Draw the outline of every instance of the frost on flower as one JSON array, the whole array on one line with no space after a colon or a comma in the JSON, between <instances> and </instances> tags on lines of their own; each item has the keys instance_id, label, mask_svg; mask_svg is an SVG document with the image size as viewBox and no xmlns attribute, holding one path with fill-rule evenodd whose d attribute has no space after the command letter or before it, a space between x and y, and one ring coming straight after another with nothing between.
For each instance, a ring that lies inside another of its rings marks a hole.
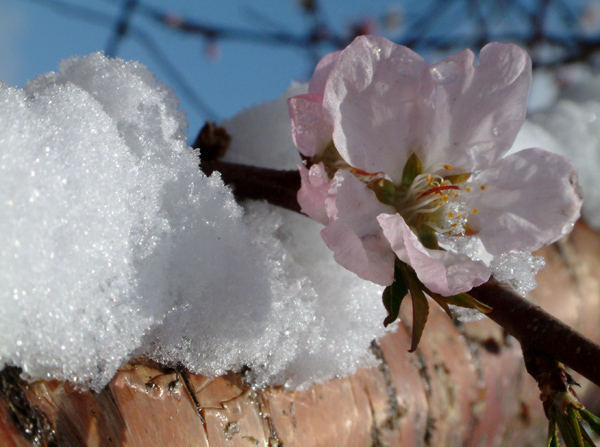
<instances>
[{"instance_id":1,"label":"frost on flower","mask_svg":"<svg viewBox=\"0 0 600 447\"><path fill-rule=\"evenodd\" d=\"M458 296L487 281L491 273L485 263L442 243L440 238L478 238L487 252L494 256L513 251L530 252L555 241L568 232L578 217L581 203L575 169L566 158L540 149L528 149L503 158L511 146L525 118L527 96L531 80L531 62L525 51L512 44L492 43L483 48L476 66L473 51L464 50L430 66L413 51L376 36L361 36L342 51L327 55L317 66L307 94L291 98L288 102L294 139L306 162L300 169L303 184L297 198L304 212L325 225L322 236L340 264L363 278L385 286L396 285L401 277L414 296L412 285L452 305Z\"/></svg>"}]
</instances>

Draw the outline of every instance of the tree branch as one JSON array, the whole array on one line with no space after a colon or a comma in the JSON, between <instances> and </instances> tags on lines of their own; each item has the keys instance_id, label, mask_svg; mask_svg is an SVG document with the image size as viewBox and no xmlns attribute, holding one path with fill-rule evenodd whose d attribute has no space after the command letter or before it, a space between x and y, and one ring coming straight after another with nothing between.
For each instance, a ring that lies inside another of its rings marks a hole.
<instances>
[{"instance_id":1,"label":"tree branch","mask_svg":"<svg viewBox=\"0 0 600 447\"><path fill-rule=\"evenodd\" d=\"M484 284L471 290L468 294L494 309L487 316L504 328L521 343L523 350L529 350L550 356L556 360L563 363L591 381L600 386L600 347L547 312L523 298L504 288L493 279ZM225 183L232 187L236 196L242 198L261 199L273 204L293 211L300 212L296 197L301 183L298 171L281 171L230 163L218 160L201 161L201 168L207 175L216 170L220 172Z\"/></svg>"},{"instance_id":2,"label":"tree branch","mask_svg":"<svg viewBox=\"0 0 600 447\"><path fill-rule=\"evenodd\" d=\"M530 350L547 355L568 366L591 381L600 386L600 347L538 306L502 287L493 278L485 284L471 290L470 295L493 308L487 316L504 328L521 343L523 350Z\"/></svg>"}]
</instances>

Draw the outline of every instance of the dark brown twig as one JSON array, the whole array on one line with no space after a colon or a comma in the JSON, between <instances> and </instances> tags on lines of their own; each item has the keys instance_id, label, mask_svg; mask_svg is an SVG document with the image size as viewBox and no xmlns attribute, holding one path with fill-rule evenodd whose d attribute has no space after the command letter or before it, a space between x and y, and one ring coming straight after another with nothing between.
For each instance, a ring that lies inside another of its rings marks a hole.
<instances>
[{"instance_id":1,"label":"dark brown twig","mask_svg":"<svg viewBox=\"0 0 600 447\"><path fill-rule=\"evenodd\" d=\"M487 316L504 328L520 342L524 351L533 351L543 355L547 355L573 369L596 384L600 386L600 347L539 307L501 286L493 279L472 290L468 293L481 302L493 308ZM220 161L201 162L201 167L207 175L216 170L220 171L224 182L232 186L236 195L242 198L261 199L278 206L294 211L301 212L296 199L297 192L300 187L300 177L297 171L280 171L236 164Z\"/></svg>"},{"instance_id":2,"label":"dark brown twig","mask_svg":"<svg viewBox=\"0 0 600 447\"><path fill-rule=\"evenodd\" d=\"M494 309L486 315L504 328L521 343L523 349L546 355L568 366L593 382L600 386L600 347L538 306L502 287L493 279L484 284L471 290L470 295Z\"/></svg>"}]
</instances>

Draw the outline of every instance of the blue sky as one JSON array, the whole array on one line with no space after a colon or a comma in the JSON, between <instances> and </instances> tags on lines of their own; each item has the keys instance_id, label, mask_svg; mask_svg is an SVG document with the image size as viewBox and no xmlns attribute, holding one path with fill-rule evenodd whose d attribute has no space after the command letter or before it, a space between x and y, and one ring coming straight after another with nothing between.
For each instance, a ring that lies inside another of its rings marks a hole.
<instances>
[{"instance_id":1,"label":"blue sky","mask_svg":"<svg viewBox=\"0 0 600 447\"><path fill-rule=\"evenodd\" d=\"M181 34L152 23L136 12L131 23L152 37L159 48L181 72L186 80L212 109L217 120L229 117L245 107L279 96L293 80L307 80L313 66L303 50L289 47L229 41L219 42L218 47L219 57L215 60L206 57L206 45L201 38ZM70 56L81 56L105 49L112 33L113 18L119 17L123 1L119 0L60 0L61 2L91 8L103 14L96 16L97 23L82 20L46 6L56 0L0 0L0 76L0 80L11 86L22 86L36 75L57 70L59 61ZM300 35L308 28L308 22L294 0L178 0L167 3L159 0L141 0L142 4L152 6L209 24L262 30L281 29ZM190 123L190 139L208 116L194 106L149 50L136 39L129 37L122 42L118 50L118 56L130 60L137 60L148 66L157 76L177 91ZM341 33L353 22L366 17L380 17L395 3L387 0L323 0L321 4L324 16L335 30ZM330 50L326 46L321 49L322 54Z\"/></svg>"},{"instance_id":2,"label":"blue sky","mask_svg":"<svg viewBox=\"0 0 600 447\"><path fill-rule=\"evenodd\" d=\"M227 40L218 42L218 59L207 57L207 43L199 37L178 33L148 19L139 6L133 15L132 26L151 38L153 43L180 72L184 80L208 106L208 112L196 104L148 47L133 32L121 42L116 55L125 59L140 61L177 92L190 124L189 139L193 139L206 118L219 121L263 100L274 99L286 90L292 80L308 80L315 62L300 48ZM106 49L125 0L0 0L0 80L11 86L22 86L36 75L57 70L60 60L73 56L81 56ZM297 36L303 35L309 28L310 22L297 5L296 0L140 0L139 5L153 7L206 24L262 31L282 31ZM389 10L398 10L401 2L404 6L405 25L395 37L379 26L376 32L391 38L410 34L411 27L422 29L416 14L427 16L427 24L434 34L449 36L473 32L473 25L466 22L461 15L473 13L468 10L469 1L448 1L448 11L455 11L453 19L433 17L430 10L435 0L319 0L324 21L338 34L345 35L350 25L366 18L381 19ZM61 3L94 10L97 14L84 20L58 8ZM561 6L577 16L589 0L568 0ZM523 17L510 15L496 29L523 27ZM553 9L548 19L553 33L569 33L574 30L562 28L557 20L552 20ZM537 0L521 0L529 9L538 4ZM320 56L335 48L324 44L319 50ZM433 53L429 57L439 59L441 55ZM493 8L494 3L483 3Z\"/></svg>"}]
</instances>

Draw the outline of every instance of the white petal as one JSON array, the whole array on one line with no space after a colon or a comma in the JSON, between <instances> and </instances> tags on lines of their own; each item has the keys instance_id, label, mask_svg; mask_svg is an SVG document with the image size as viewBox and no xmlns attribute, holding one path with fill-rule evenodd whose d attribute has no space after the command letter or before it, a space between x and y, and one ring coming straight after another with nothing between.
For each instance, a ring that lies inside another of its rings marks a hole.
<instances>
[{"instance_id":1,"label":"white petal","mask_svg":"<svg viewBox=\"0 0 600 447\"><path fill-rule=\"evenodd\" d=\"M292 124L292 134L294 142L301 153L307 157L315 157L321 153L332 139L332 127L323 114L322 105L322 95L309 93L309 94L294 96L288 100L288 108Z\"/></svg>"},{"instance_id":2,"label":"white petal","mask_svg":"<svg viewBox=\"0 0 600 447\"><path fill-rule=\"evenodd\" d=\"M326 55L319 61L311 78L309 85L309 93L323 94L325 89L325 85L332 69L334 67L342 50L333 52Z\"/></svg>"},{"instance_id":3,"label":"white petal","mask_svg":"<svg viewBox=\"0 0 600 447\"><path fill-rule=\"evenodd\" d=\"M430 69L435 85L430 99L435 115L431 125L429 134L425 136L422 159L425 166L440 164L450 164L464 172L470 172L488 167L501 157L511 146L525 119L527 97L531 81L531 61L526 52L514 44L491 43L485 46L480 54L478 67L474 67L474 54L468 49L444 59Z\"/></svg>"},{"instance_id":4,"label":"white petal","mask_svg":"<svg viewBox=\"0 0 600 447\"><path fill-rule=\"evenodd\" d=\"M449 296L468 291L477 286L481 285L489 279L490 271L482 261L474 261L464 255L447 251L437 250L430 250L424 247L399 214L383 214L378 217L379 223L393 250L400 260L411 266L415 271L420 281L431 291L445 296Z\"/></svg>"},{"instance_id":5,"label":"white petal","mask_svg":"<svg viewBox=\"0 0 600 447\"><path fill-rule=\"evenodd\" d=\"M301 187L298 192L297 199L302 211L315 220L325 225L329 224L329 219L325 203L326 199L330 193L335 191L335 179L330 181L325 171L323 164L320 163L311 167L310 171L301 165L297 165L301 176Z\"/></svg>"},{"instance_id":6,"label":"white petal","mask_svg":"<svg viewBox=\"0 0 600 447\"><path fill-rule=\"evenodd\" d=\"M475 191L478 213L469 217L469 225L479 233L478 235L489 252L495 255L513 250L522 250L533 251L557 240L570 232L574 223L579 217L582 200L577 180L577 171L567 158L539 149L528 149L513 154L501 160L493 167L483 171L473 179L477 184L484 185L486 189Z\"/></svg>"},{"instance_id":7,"label":"white petal","mask_svg":"<svg viewBox=\"0 0 600 447\"><path fill-rule=\"evenodd\" d=\"M376 219L379 214L393 212L393 208L378 201L374 192L367 187L347 171L338 171L334 179L337 183L337 195L335 199L335 210L329 209L329 214L331 222L321 233L324 241L333 252L337 262L360 277L382 285L388 285L393 282L394 260L394 255Z\"/></svg>"},{"instance_id":8,"label":"white petal","mask_svg":"<svg viewBox=\"0 0 600 447\"><path fill-rule=\"evenodd\" d=\"M373 36L362 36L355 39L340 55L326 85L323 103L324 110L333 125L333 139L340 154L350 165L368 172L385 172L395 181L399 180L408 157L419 145L423 129L429 126L429 109L424 99L429 97L432 85L427 65L421 57L409 49L395 44L384 38Z\"/></svg>"}]
</instances>

